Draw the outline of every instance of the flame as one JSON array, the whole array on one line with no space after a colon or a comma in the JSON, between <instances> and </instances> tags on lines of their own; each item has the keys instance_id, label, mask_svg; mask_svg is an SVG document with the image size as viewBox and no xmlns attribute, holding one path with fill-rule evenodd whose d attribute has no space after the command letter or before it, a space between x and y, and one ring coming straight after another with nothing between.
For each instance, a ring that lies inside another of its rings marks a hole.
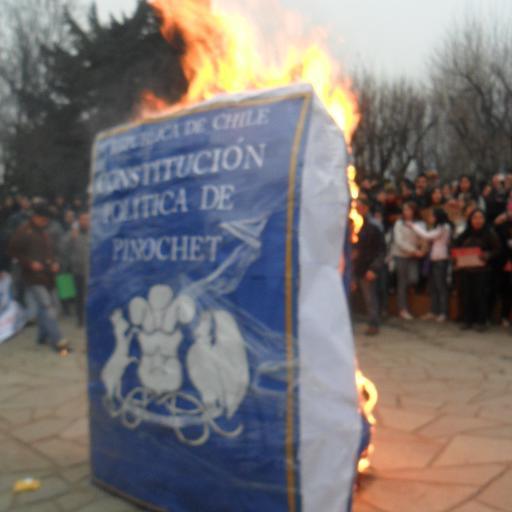
<instances>
[{"instance_id":1,"label":"flame","mask_svg":"<svg viewBox=\"0 0 512 512\"><path fill-rule=\"evenodd\" d=\"M188 83L188 90L177 104L171 105L148 90L143 94L140 114L143 118L157 116L164 112L174 111L224 93L235 93L253 89L273 88L299 82L309 83L344 134L349 147L360 117L356 95L352 90L350 80L341 77L338 66L325 47L325 32L317 30L309 39L303 38L296 42L287 41L285 45L272 43L265 46L252 21L233 10L212 9L208 0L149 0L161 21L161 33L170 44L178 33L182 39L186 48L181 64ZM378 395L375 386L358 371L356 377L362 411L372 426L376 423L373 414ZM365 222L354 207L360 192L356 182L356 168L349 164L347 172L352 202L350 216L353 226L353 243L357 242L359 232ZM369 467L368 457L373 449L372 445L359 464L359 470L363 471Z\"/></svg>"},{"instance_id":2,"label":"flame","mask_svg":"<svg viewBox=\"0 0 512 512\"><path fill-rule=\"evenodd\" d=\"M374 383L366 377L364 375L360 370L356 370L356 381L359 392L363 397L361 403L362 411L371 426L376 426L376 419L373 412L378 401L378 392Z\"/></svg>"},{"instance_id":3,"label":"flame","mask_svg":"<svg viewBox=\"0 0 512 512\"><path fill-rule=\"evenodd\" d=\"M261 42L262 38L248 19L236 12L218 9L213 10L205 0L151 0L150 4L161 20L161 33L170 43L178 32L184 40L186 51L182 59L182 65L189 87L183 98L174 108L178 108L211 98L221 93L234 93L252 89L272 88L298 82L310 83L334 119L343 131L349 143L359 120L358 104L349 80L340 78L338 66L324 46L325 34L316 30L311 41L288 43L284 49L272 44L265 47ZM143 115L148 116L163 110L168 105L162 105L153 94L150 98L143 98Z\"/></svg>"},{"instance_id":4,"label":"flame","mask_svg":"<svg viewBox=\"0 0 512 512\"><path fill-rule=\"evenodd\" d=\"M371 427L372 431L374 430L377 423L376 419L373 413L378 401L378 392L374 383L369 379L358 369L356 372L356 383L359 395L359 400L362 414L364 415ZM363 473L369 469L371 456L374 452L374 445L370 444L365 453L363 453L358 463L358 472Z\"/></svg>"},{"instance_id":5,"label":"flame","mask_svg":"<svg viewBox=\"0 0 512 512\"><path fill-rule=\"evenodd\" d=\"M141 116L146 117L158 115L163 111L174 110L211 98L221 93L234 93L252 89L272 88L298 82L310 83L333 118L344 133L349 145L360 118L357 99L347 78L341 78L338 65L324 46L325 33L317 29L309 40L304 39L294 43L287 41L285 45L273 44L264 46L261 42L262 38L250 20L233 10L211 9L209 0L151 0L150 4L161 20L161 33L170 43L178 32L184 40L186 51L182 58L182 66L189 85L187 92L176 105L171 106L151 92L143 93ZM356 168L349 165L348 176L352 200L350 218L353 223L352 243L358 242L358 234L363 224L363 220L356 210L355 205L359 192L356 182Z\"/></svg>"},{"instance_id":6,"label":"flame","mask_svg":"<svg viewBox=\"0 0 512 512\"><path fill-rule=\"evenodd\" d=\"M151 91L144 91L142 95L143 112L159 112L167 110L169 107L168 103L164 100ZM147 117L144 114L143 117Z\"/></svg>"}]
</instances>

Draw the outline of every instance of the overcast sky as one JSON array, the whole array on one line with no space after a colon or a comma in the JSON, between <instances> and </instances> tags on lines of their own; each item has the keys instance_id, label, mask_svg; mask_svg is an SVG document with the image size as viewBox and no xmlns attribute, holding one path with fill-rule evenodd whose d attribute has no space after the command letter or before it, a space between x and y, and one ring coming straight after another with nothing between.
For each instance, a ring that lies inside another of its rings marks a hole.
<instances>
[{"instance_id":1,"label":"overcast sky","mask_svg":"<svg viewBox=\"0 0 512 512\"><path fill-rule=\"evenodd\" d=\"M298 12L312 24L328 27L336 42L333 52L345 61L349 69L361 62L366 66L377 71L393 76L402 74L421 79L427 71L429 55L451 26L469 15L480 17L488 21L493 20L512 22L512 0L280 0L283 5ZM102 16L112 13L131 12L136 4L136 0L98 0L99 9ZM239 0L242 5L245 0Z\"/></svg>"}]
</instances>

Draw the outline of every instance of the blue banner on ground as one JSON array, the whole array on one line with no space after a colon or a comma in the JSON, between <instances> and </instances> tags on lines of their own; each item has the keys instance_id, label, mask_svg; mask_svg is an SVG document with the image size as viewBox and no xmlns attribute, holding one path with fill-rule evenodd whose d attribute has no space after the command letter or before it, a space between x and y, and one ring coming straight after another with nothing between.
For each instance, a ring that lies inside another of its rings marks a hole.
<instances>
[{"instance_id":1,"label":"blue banner on ground","mask_svg":"<svg viewBox=\"0 0 512 512\"><path fill-rule=\"evenodd\" d=\"M0 272L0 343L4 342L19 332L25 326L25 316L23 311L19 304L13 299L12 284L12 278L7 272Z\"/></svg>"},{"instance_id":2,"label":"blue banner on ground","mask_svg":"<svg viewBox=\"0 0 512 512\"><path fill-rule=\"evenodd\" d=\"M308 375L321 369L312 356L302 361L303 332L309 331L307 320L301 328L300 317L307 299L300 297L312 277L301 269L309 266L307 244L301 243L301 230L311 222L302 212L307 161L316 158L307 148L313 132L318 135L319 125L311 120L319 108L308 86L215 100L166 118L125 127L98 136L94 151L91 256L88 308L89 380L92 467L95 481L148 507L176 512L202 511L312 511L319 502L304 480L313 469L313 450L321 459L333 435L339 436L339 462L344 471L330 477L331 504L324 511L347 509L360 433L354 378L352 337L340 280L328 286L324 296L329 300L331 286L347 331L307 337L326 357L332 349L337 370L347 376L345 390L336 398L342 410L323 426L318 439L306 439L314 421L300 415L317 399L306 390L313 388ZM340 192L329 193L339 215L347 205L342 166L337 169L339 176L329 186L339 186ZM326 221L340 228L329 243L336 268L342 246L344 224L341 218ZM322 121L336 135L342 162L345 156L342 135L323 114ZM330 270L330 264L318 262L319 285ZM329 407L329 389L322 389ZM347 350L331 347L346 342Z\"/></svg>"}]
</instances>

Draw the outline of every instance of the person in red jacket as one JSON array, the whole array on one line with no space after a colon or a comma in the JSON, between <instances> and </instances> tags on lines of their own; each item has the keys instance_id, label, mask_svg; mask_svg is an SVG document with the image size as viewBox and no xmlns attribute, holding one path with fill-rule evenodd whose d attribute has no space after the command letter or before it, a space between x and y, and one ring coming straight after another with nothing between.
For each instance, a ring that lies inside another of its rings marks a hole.
<instances>
[{"instance_id":1,"label":"person in red jacket","mask_svg":"<svg viewBox=\"0 0 512 512\"><path fill-rule=\"evenodd\" d=\"M32 214L29 220L17 229L10 242L10 255L17 260L22 270L22 279L37 308L38 343L42 344L47 342L59 352L63 352L69 349L67 341L63 337L58 322L58 303L55 291L55 278L59 268L53 243L46 229L50 215L46 202L42 200L34 201Z\"/></svg>"}]
</instances>

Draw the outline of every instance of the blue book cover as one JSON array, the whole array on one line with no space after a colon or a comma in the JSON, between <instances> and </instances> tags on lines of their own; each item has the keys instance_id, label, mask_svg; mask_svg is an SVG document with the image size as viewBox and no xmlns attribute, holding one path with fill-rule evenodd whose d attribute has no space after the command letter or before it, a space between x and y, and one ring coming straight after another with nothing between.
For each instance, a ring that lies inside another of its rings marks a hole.
<instances>
[{"instance_id":1,"label":"blue book cover","mask_svg":"<svg viewBox=\"0 0 512 512\"><path fill-rule=\"evenodd\" d=\"M88 318L89 387L91 426L91 455L94 478L100 485L152 509L178 512L280 511L348 510L360 431L354 380L354 353L341 280L332 266L343 250L348 195L344 178L345 149L342 134L324 112L308 86L291 88L220 98L168 116L129 125L99 135L95 144L91 185L93 196ZM320 416L333 406L341 408L325 423ZM340 450L338 462L322 461L331 450ZM331 317L333 332L322 332ZM323 413L317 412L319 396L324 403Z\"/></svg>"}]
</instances>

